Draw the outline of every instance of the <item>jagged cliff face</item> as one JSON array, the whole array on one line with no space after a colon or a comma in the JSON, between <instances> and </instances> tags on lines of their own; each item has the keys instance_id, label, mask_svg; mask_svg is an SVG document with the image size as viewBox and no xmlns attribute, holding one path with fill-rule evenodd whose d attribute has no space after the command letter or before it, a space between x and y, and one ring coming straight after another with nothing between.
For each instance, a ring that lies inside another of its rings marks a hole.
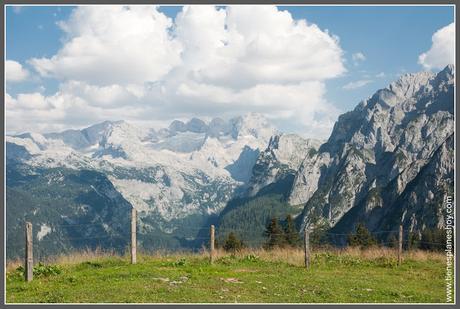
<instances>
[{"instance_id":1,"label":"jagged cliff face","mask_svg":"<svg viewBox=\"0 0 460 309\"><path fill-rule=\"evenodd\" d=\"M306 156L314 156L322 142L314 139L305 139L295 134L278 134L271 137L267 148L260 153L252 170L252 176L249 183L247 192L244 193L250 196L254 196L262 190L276 190L275 186L279 185L278 189L284 192L288 191L294 179L295 174Z\"/></svg>"},{"instance_id":2,"label":"jagged cliff face","mask_svg":"<svg viewBox=\"0 0 460 309\"><path fill-rule=\"evenodd\" d=\"M443 196L453 190L454 70L451 65L437 74L427 73L407 74L361 103L352 111L340 116L328 141L321 146L317 154L305 157L296 175L289 197L290 205L304 205L303 223L309 225L319 222L326 222L331 226L345 230L353 228L358 221L366 222L371 229L388 228L403 220L404 224L415 229L421 229L426 225L434 226L442 224L440 207Z\"/></svg>"}]
</instances>

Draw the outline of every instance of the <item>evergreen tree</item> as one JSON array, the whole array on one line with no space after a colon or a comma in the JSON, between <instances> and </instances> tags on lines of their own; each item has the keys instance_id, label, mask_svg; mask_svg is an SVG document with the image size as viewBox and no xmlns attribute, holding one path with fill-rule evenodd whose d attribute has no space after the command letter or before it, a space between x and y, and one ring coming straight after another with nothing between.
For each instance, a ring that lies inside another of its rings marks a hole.
<instances>
[{"instance_id":1,"label":"evergreen tree","mask_svg":"<svg viewBox=\"0 0 460 309\"><path fill-rule=\"evenodd\" d=\"M446 232L442 229L435 228L431 229L425 229L422 233L421 239L420 242L420 248L426 250L440 251L445 249L446 239Z\"/></svg>"},{"instance_id":2,"label":"evergreen tree","mask_svg":"<svg viewBox=\"0 0 460 309\"><path fill-rule=\"evenodd\" d=\"M299 234L296 228L293 220L292 215L288 214L286 218L286 223L284 229L286 243L291 246L297 246L301 243L300 242Z\"/></svg>"},{"instance_id":3,"label":"evergreen tree","mask_svg":"<svg viewBox=\"0 0 460 309\"><path fill-rule=\"evenodd\" d=\"M233 232L230 232L227 237L224 243L223 247L225 251L234 253L241 250L243 248L243 244L241 240L239 240Z\"/></svg>"},{"instance_id":4,"label":"evergreen tree","mask_svg":"<svg viewBox=\"0 0 460 309\"><path fill-rule=\"evenodd\" d=\"M371 234L365 226L364 224L360 223L358 223L355 234L349 234L347 239L348 245L353 246L359 246L362 248L366 248L376 244L377 242L376 240Z\"/></svg>"},{"instance_id":5,"label":"evergreen tree","mask_svg":"<svg viewBox=\"0 0 460 309\"><path fill-rule=\"evenodd\" d=\"M271 249L275 247L280 247L285 245L285 236L283 231L279 224L278 219L276 218L272 218L267 226L265 233L268 239L265 245L266 248Z\"/></svg>"},{"instance_id":6,"label":"evergreen tree","mask_svg":"<svg viewBox=\"0 0 460 309\"><path fill-rule=\"evenodd\" d=\"M328 245L330 242L327 236L327 230L330 228L325 224L319 224L321 225L316 225L311 232L309 236L310 244L313 247L317 248L323 246Z\"/></svg>"},{"instance_id":7,"label":"evergreen tree","mask_svg":"<svg viewBox=\"0 0 460 309\"><path fill-rule=\"evenodd\" d=\"M407 249L410 250L416 249L419 248L420 244L420 239L417 233L411 232L408 233L408 238Z\"/></svg>"},{"instance_id":8,"label":"evergreen tree","mask_svg":"<svg viewBox=\"0 0 460 309\"><path fill-rule=\"evenodd\" d=\"M388 244L389 247L393 248L397 248L399 243L398 238L395 234L392 234L389 239Z\"/></svg>"}]
</instances>

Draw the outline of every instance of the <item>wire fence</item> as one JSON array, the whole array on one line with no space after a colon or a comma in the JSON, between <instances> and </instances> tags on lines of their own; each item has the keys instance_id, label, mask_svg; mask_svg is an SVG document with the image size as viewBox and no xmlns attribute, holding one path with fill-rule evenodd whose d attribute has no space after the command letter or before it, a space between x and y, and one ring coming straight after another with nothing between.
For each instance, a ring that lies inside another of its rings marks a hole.
<instances>
[{"instance_id":1,"label":"wire fence","mask_svg":"<svg viewBox=\"0 0 460 309\"><path fill-rule=\"evenodd\" d=\"M442 242L437 239L426 239L418 237L409 229L385 230L367 231L360 236L357 232L347 233L335 232L326 230L314 231L308 230L300 233L294 230L285 230L283 226L275 230L267 228L255 227L249 230L238 227L221 226L213 226L207 227L183 227L178 230L170 230L170 237L178 242L178 246L172 250L191 251L203 249L209 252L211 264L213 260L214 248L231 248L231 235L233 235L233 246L237 242L239 247L260 248L270 248L274 246L295 246L304 248L305 256L305 265L308 265L310 250L315 247L330 246L342 248L353 244L353 240L360 237L367 241L369 245L392 247L398 250L398 260L401 261L401 254L403 249L408 250L421 247L436 249L445 248L447 242ZM25 252L33 252L33 260L41 261L52 255L61 255L81 250L99 250L126 254L130 253L131 257L135 256L138 248L145 252L168 249L167 243L163 248L154 242L162 243L162 239L148 238L156 233L149 231L137 223L137 215L133 214L131 221L131 228L110 226L99 217L90 222L51 224L43 231L43 225L34 236L28 234L28 239L36 239L31 243L26 242ZM131 258L132 263L136 263L136 259ZM141 228L141 233L136 232ZM137 234L142 237L137 239Z\"/></svg>"},{"instance_id":2,"label":"wire fence","mask_svg":"<svg viewBox=\"0 0 460 309\"><path fill-rule=\"evenodd\" d=\"M122 246L117 246L124 248L129 246L129 233L127 230L124 235L115 229L108 229L108 225L104 223L81 223L77 224L59 224L49 227L53 233L46 234L33 245L38 247L42 244L72 242L79 242L89 240L123 240L127 243ZM258 244L262 245L268 241L272 237L286 237L285 232L267 234L267 231L249 231L245 229L235 228L223 228L215 227L216 240L220 241L225 240L232 233L240 240L249 244ZM171 236L176 238L190 241L195 243L200 242L209 242L210 238L209 231L210 227L203 227L199 228L186 228L178 231L177 235L173 235L177 231L172 231ZM399 230L382 230L369 232L370 236L374 237L376 244L383 245L390 245L398 242L398 236ZM330 245L343 245L345 240L354 233L343 233L323 232L318 235L318 241L326 243ZM416 242L420 244L439 245L445 245L445 242L436 242L417 239L410 241L407 237L412 231L405 229L402 234L406 237L402 241L405 243ZM53 234L65 236L65 238L60 239L56 237L47 237ZM87 230L91 227L99 227L99 229ZM300 232L298 235L299 240L303 237ZM315 237L315 233L311 233L309 237ZM387 239L392 236L396 238L392 240ZM100 242L100 246L104 247L104 243ZM89 246L94 242L88 242Z\"/></svg>"},{"instance_id":3,"label":"wire fence","mask_svg":"<svg viewBox=\"0 0 460 309\"><path fill-rule=\"evenodd\" d=\"M59 246L63 247L64 251L70 251L74 249L87 248L95 248L121 250L127 250L130 246L130 230L125 230L123 234L115 228L111 228L105 223L96 223L53 224L49 228L49 233L42 236L33 243L34 251L39 253L37 257L45 257L47 253L40 249L56 246L55 250L47 250L53 252L60 250ZM218 247L222 246L232 232L244 246L253 247L263 247L269 243L270 239L287 237L285 232L273 232L268 235L266 231L248 230L239 228L215 227L216 242ZM210 227L201 227L199 228L187 228L182 230L176 235L172 232L171 237L189 244L180 250L188 249L191 250L196 249L200 249L204 246L209 248L210 234ZM354 233L337 233L324 231L318 234L310 233L310 241L313 246L319 246L326 245L340 247L349 245L348 239ZM369 236L373 238L376 245L385 246L397 246L399 230L379 230L369 232ZM428 241L421 239L408 239L408 235L413 231L404 228L403 233L404 237L402 240L403 246L407 247L412 244L438 246L445 246L445 242ZM142 243L144 239L141 232L139 248L148 251L153 248L143 247ZM297 241L300 245L303 238L303 233L298 233Z\"/></svg>"}]
</instances>

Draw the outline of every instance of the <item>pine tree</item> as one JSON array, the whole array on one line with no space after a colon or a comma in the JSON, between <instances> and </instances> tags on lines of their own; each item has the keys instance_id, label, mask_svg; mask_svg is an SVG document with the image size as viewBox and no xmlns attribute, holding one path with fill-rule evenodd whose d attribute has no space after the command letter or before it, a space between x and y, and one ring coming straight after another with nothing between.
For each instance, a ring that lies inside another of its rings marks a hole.
<instances>
[{"instance_id":1,"label":"pine tree","mask_svg":"<svg viewBox=\"0 0 460 309\"><path fill-rule=\"evenodd\" d=\"M265 234L268 238L267 242L265 245L266 248L271 249L275 247L280 247L284 245L285 243L285 236L283 231L279 224L278 219L276 218L271 218L271 219L266 229Z\"/></svg>"},{"instance_id":2,"label":"pine tree","mask_svg":"<svg viewBox=\"0 0 460 309\"><path fill-rule=\"evenodd\" d=\"M399 243L398 238L395 234L392 234L389 239L388 244L389 247L393 248L397 248Z\"/></svg>"},{"instance_id":3,"label":"pine tree","mask_svg":"<svg viewBox=\"0 0 460 309\"><path fill-rule=\"evenodd\" d=\"M419 248L420 244L419 245L420 240L417 234L418 233L413 232L409 232L408 235L407 250L411 250Z\"/></svg>"},{"instance_id":4,"label":"pine tree","mask_svg":"<svg viewBox=\"0 0 460 309\"><path fill-rule=\"evenodd\" d=\"M353 246L359 246L362 248L366 248L376 244L377 242L376 240L371 234L365 226L364 224L360 223L358 223L355 234L349 234L347 239L348 245Z\"/></svg>"},{"instance_id":5,"label":"pine tree","mask_svg":"<svg viewBox=\"0 0 460 309\"><path fill-rule=\"evenodd\" d=\"M300 244L300 240L299 235L292 218L292 215L288 214L286 218L286 223L284 228L285 238L288 245L293 246L297 246Z\"/></svg>"},{"instance_id":6,"label":"pine tree","mask_svg":"<svg viewBox=\"0 0 460 309\"><path fill-rule=\"evenodd\" d=\"M420 242L420 248L426 250L440 251L444 249L445 248L446 240L446 232L442 229L434 228L430 229L426 228L428 229L423 230Z\"/></svg>"},{"instance_id":7,"label":"pine tree","mask_svg":"<svg viewBox=\"0 0 460 309\"><path fill-rule=\"evenodd\" d=\"M241 240L239 240L233 232L230 232L227 237L224 243L223 247L225 251L234 253L241 250L243 248L243 244Z\"/></svg>"},{"instance_id":8,"label":"pine tree","mask_svg":"<svg viewBox=\"0 0 460 309\"><path fill-rule=\"evenodd\" d=\"M319 247L328 245L329 241L327 235L327 230L330 228L325 224L319 224L315 226L314 226L311 233L309 237L310 243L311 246L317 248Z\"/></svg>"}]
</instances>

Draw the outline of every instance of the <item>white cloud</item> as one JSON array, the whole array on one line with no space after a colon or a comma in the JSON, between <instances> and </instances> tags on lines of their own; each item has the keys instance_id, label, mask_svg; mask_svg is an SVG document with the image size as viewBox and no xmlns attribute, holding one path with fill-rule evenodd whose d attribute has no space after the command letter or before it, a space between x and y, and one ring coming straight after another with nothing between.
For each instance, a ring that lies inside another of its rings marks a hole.
<instances>
[{"instance_id":1,"label":"white cloud","mask_svg":"<svg viewBox=\"0 0 460 309\"><path fill-rule=\"evenodd\" d=\"M455 24L451 23L435 32L432 37L432 45L430 49L426 52L419 55L418 61L424 68L429 70L434 69L440 69L444 68L447 64L453 64L455 60Z\"/></svg>"},{"instance_id":2,"label":"white cloud","mask_svg":"<svg viewBox=\"0 0 460 309\"><path fill-rule=\"evenodd\" d=\"M383 72L381 72L377 74L376 75L377 78L382 78L386 76L387 75Z\"/></svg>"},{"instance_id":3,"label":"white cloud","mask_svg":"<svg viewBox=\"0 0 460 309\"><path fill-rule=\"evenodd\" d=\"M18 82L23 81L29 76L29 72L25 69L23 67L20 63L12 60L6 60L5 63L5 73L6 81L9 82Z\"/></svg>"},{"instance_id":4,"label":"white cloud","mask_svg":"<svg viewBox=\"0 0 460 309\"><path fill-rule=\"evenodd\" d=\"M360 80L356 81L350 82L346 84L345 84L342 88L346 90L352 90L363 87L364 86L368 84L374 82L371 80Z\"/></svg>"},{"instance_id":5,"label":"white cloud","mask_svg":"<svg viewBox=\"0 0 460 309\"><path fill-rule=\"evenodd\" d=\"M353 53L352 55L352 59L354 64L356 65L360 64L358 63L366 60L366 59L365 55L361 52L356 52L358 53Z\"/></svg>"},{"instance_id":6,"label":"white cloud","mask_svg":"<svg viewBox=\"0 0 460 309\"><path fill-rule=\"evenodd\" d=\"M29 61L41 75L67 80L68 79L81 80L98 85L106 85L114 83L140 83L159 80L174 66L179 64L181 48L177 41L170 36L169 30L172 25L172 21L154 7L136 6L131 7L115 6L81 6L74 10L69 20L58 24L67 35L67 41L57 54L50 58L34 58Z\"/></svg>"},{"instance_id":7,"label":"white cloud","mask_svg":"<svg viewBox=\"0 0 460 309\"><path fill-rule=\"evenodd\" d=\"M186 7L177 19L177 31L179 40L185 44L184 52L185 68L190 72L196 81L215 84L229 85L235 88L249 87L261 83L292 83L310 80L322 80L340 75L344 70L341 58L342 52L336 39L313 24L309 25L303 20L295 21L287 11L279 11L273 6L234 6L224 10L217 10L212 7Z\"/></svg>"},{"instance_id":8,"label":"white cloud","mask_svg":"<svg viewBox=\"0 0 460 309\"><path fill-rule=\"evenodd\" d=\"M173 22L154 7L85 6L74 9L69 20L59 23L66 35L63 45L55 55L49 58L31 59L30 63L40 75L55 78L61 81L58 93L48 98L50 102L66 97L66 103L54 108L60 111L61 119L49 124L64 126L68 123L85 125L112 117L134 121L165 120L182 117L230 116L255 111L261 112L282 125L301 128L306 132L313 132L315 128L321 128L322 132L330 131L338 111L327 113L332 107L324 98L326 80L339 76L345 72L340 45L337 37L304 20L294 20L288 11L280 11L274 6L233 6L222 8L211 6L185 6ZM19 125L25 123L18 118Z\"/></svg>"},{"instance_id":9,"label":"white cloud","mask_svg":"<svg viewBox=\"0 0 460 309\"><path fill-rule=\"evenodd\" d=\"M130 105L121 106L116 108L112 107L92 105L80 97L72 94L59 91L55 94L51 96L44 96L38 93L19 94L16 98L12 97L7 93L5 96L5 114L7 130L8 133L19 133L27 131L40 132L49 132L71 128L77 128L103 120L116 120L125 119L131 121L135 121L142 118L145 109ZM42 119L47 121L40 121Z\"/></svg>"}]
</instances>

